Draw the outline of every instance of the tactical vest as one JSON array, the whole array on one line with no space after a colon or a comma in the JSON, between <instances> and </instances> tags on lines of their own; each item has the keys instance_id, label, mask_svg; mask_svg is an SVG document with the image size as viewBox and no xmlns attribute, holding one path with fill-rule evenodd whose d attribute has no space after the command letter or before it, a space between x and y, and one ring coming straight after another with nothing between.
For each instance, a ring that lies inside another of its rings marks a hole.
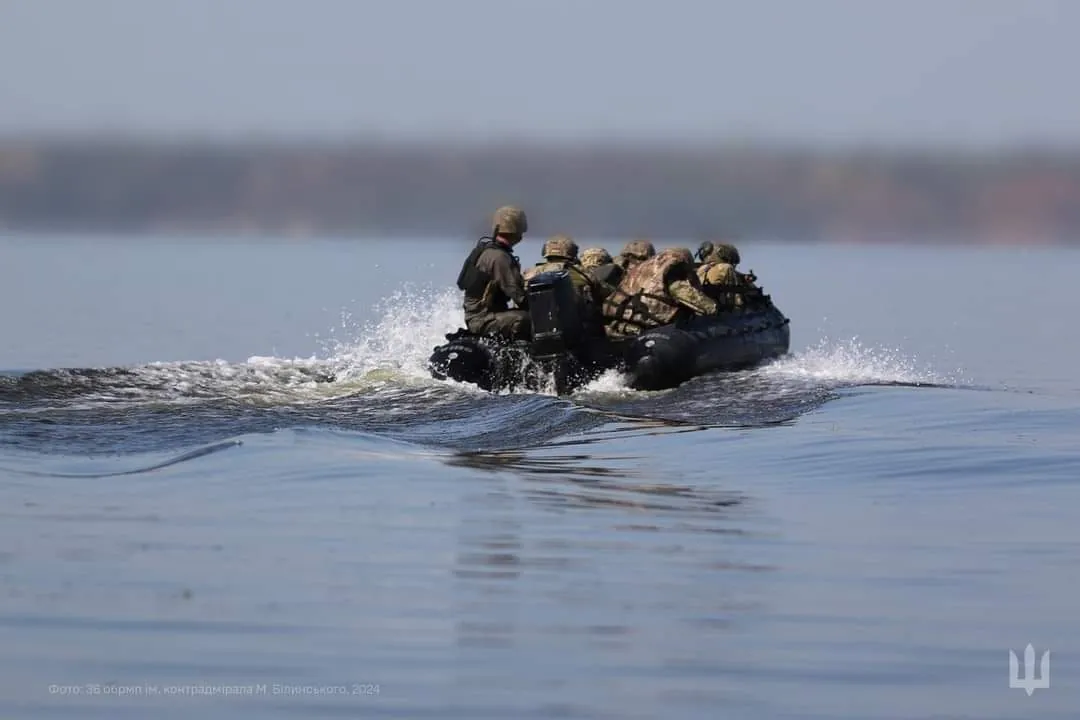
<instances>
[{"instance_id":1,"label":"tactical vest","mask_svg":"<svg viewBox=\"0 0 1080 720\"><path fill-rule=\"evenodd\" d=\"M516 266L518 263L517 259L508 248L488 237L483 237L478 243L464 261L457 280L457 287L464 292L466 299L483 299L490 296L489 287L493 279L488 273L481 270L477 264L480 256L485 250L493 248L508 253Z\"/></svg>"},{"instance_id":2,"label":"tactical vest","mask_svg":"<svg viewBox=\"0 0 1080 720\"><path fill-rule=\"evenodd\" d=\"M603 309L605 321L612 324L612 329L619 334L636 334L646 329L672 323L682 307L667 293L665 280L670 271L682 262L674 255L662 254L636 264L627 272L617 291L605 300Z\"/></svg>"}]
</instances>

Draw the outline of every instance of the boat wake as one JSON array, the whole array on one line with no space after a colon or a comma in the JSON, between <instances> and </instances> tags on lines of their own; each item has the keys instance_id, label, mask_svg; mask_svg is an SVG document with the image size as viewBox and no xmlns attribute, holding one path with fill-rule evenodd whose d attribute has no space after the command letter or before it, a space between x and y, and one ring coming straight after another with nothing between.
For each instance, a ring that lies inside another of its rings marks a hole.
<instances>
[{"instance_id":1,"label":"boat wake","mask_svg":"<svg viewBox=\"0 0 1080 720\"><path fill-rule=\"evenodd\" d=\"M432 379L425 365L432 349L460 324L459 294L450 290L409 286L380 302L368 323L343 315L340 325L319 341L322 351L307 358L252 357L243 362L160 362L121 368L50 369L0 375L0 446L39 453L108 454L151 452L210 445L248 434L300 427L324 427L358 431L409 442L458 449L508 449L534 446L618 419L710 426L753 427L787 423L839 396L844 388L872 385L955 387L963 382L924 367L898 349L866 347L855 340L821 342L754 370L700 377L671 390L652 392L631 391L615 371L604 375L569 398L510 392L492 395L470 385Z\"/></svg>"},{"instance_id":2,"label":"boat wake","mask_svg":"<svg viewBox=\"0 0 1080 720\"><path fill-rule=\"evenodd\" d=\"M901 347L885 348L863 345L857 338L839 341L826 338L819 340L817 344L762 368L760 373L781 378L805 380L837 386L870 386L879 385L921 387L957 387L969 384L959 371L949 374L942 374L905 353Z\"/></svg>"}]
</instances>

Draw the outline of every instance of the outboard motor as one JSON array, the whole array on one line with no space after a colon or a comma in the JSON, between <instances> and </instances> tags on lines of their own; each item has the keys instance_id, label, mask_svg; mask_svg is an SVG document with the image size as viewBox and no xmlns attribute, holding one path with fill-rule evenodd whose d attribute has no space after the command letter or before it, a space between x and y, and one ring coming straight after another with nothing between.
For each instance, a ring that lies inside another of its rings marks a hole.
<instances>
[{"instance_id":1,"label":"outboard motor","mask_svg":"<svg viewBox=\"0 0 1080 720\"><path fill-rule=\"evenodd\" d=\"M568 272L561 270L542 273L529 280L527 287L529 299L529 310L532 326L532 354L538 358L561 356L574 350L582 340L582 323L578 311L577 297Z\"/></svg>"},{"instance_id":2,"label":"outboard motor","mask_svg":"<svg viewBox=\"0 0 1080 720\"><path fill-rule=\"evenodd\" d=\"M537 364L540 371L553 379L557 394L564 394L582 371L582 365L574 352L580 348L584 335L582 323L579 313L578 299L568 272L563 270L540 273L528 281L529 309L532 326L531 354Z\"/></svg>"}]
</instances>

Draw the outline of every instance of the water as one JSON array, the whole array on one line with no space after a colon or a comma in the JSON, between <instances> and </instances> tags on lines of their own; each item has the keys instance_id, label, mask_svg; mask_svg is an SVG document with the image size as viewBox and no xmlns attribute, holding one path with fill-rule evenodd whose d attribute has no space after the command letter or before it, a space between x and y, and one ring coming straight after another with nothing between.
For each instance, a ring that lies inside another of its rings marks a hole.
<instances>
[{"instance_id":1,"label":"water","mask_svg":"<svg viewBox=\"0 0 1080 720\"><path fill-rule=\"evenodd\" d=\"M697 379L673 391L637 394L609 375L569 399L527 394L492 395L427 378L422 361L459 317L451 283L469 241L206 241L166 238L8 238L3 241L0 406L0 717L256 717L617 718L1073 718L1080 698L1080 629L1072 619L1080 582L1080 448L1080 380L1075 369L1078 251L749 244L742 254L792 320L794 355L754 371ZM1029 695L1008 685L1008 652L1030 644L1052 656L1052 686ZM540 244L532 239L519 249L528 261Z\"/></svg>"}]
</instances>

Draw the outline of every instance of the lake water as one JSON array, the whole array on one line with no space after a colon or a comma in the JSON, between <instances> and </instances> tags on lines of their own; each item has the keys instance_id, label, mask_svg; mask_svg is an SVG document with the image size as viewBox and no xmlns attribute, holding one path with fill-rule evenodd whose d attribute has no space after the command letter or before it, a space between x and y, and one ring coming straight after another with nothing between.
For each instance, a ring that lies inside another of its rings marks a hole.
<instances>
[{"instance_id":1,"label":"lake water","mask_svg":"<svg viewBox=\"0 0 1080 720\"><path fill-rule=\"evenodd\" d=\"M741 255L792 321L793 355L756 370L697 379L672 391L639 394L606 376L571 398L524 394L493 395L427 377L426 355L461 319L452 283L471 240L229 240L6 237L0 243L0 614L0 717L23 718L634 718L1075 718L1080 699L1080 400L1075 313L1080 307L1080 251L1058 249L744 243ZM1051 686L1029 693L1009 686L1009 649L1023 659L1025 645L1052 652ZM539 239L518 247L526 263L537 259Z\"/></svg>"}]
</instances>

